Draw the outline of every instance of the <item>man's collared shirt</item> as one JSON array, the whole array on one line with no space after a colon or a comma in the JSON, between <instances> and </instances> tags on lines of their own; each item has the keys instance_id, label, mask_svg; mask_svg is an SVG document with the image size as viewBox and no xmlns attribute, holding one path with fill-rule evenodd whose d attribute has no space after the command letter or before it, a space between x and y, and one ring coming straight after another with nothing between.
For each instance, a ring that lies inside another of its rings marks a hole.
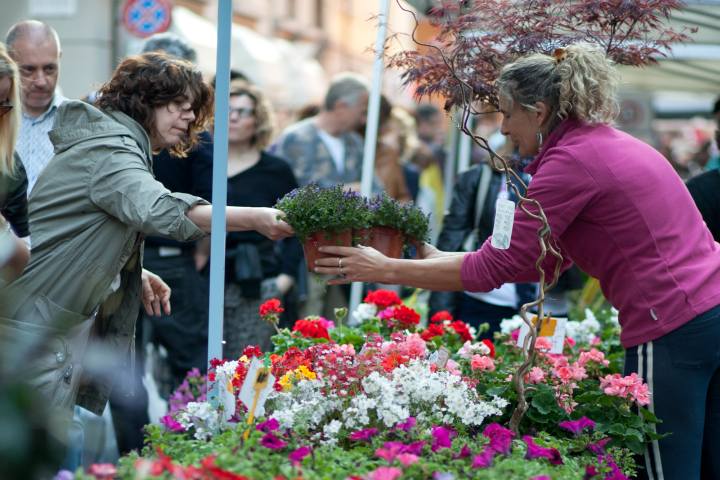
<instances>
[{"instance_id":1,"label":"man's collared shirt","mask_svg":"<svg viewBox=\"0 0 720 480\"><path fill-rule=\"evenodd\" d=\"M53 127L55 117L58 107L68 99L56 92L48 109L38 117L34 118L22 113L22 123L16 149L26 169L28 184L27 194L29 195L40 174L54 154L54 148L49 138L48 133Z\"/></svg>"}]
</instances>

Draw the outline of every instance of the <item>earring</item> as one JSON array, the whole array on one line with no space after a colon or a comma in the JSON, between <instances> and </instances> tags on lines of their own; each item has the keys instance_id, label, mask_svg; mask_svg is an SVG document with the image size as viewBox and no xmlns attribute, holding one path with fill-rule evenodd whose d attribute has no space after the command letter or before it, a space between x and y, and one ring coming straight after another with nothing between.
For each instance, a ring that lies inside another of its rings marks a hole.
<instances>
[{"instance_id":1,"label":"earring","mask_svg":"<svg viewBox=\"0 0 720 480\"><path fill-rule=\"evenodd\" d=\"M541 132L539 130L536 134L536 138L538 143L538 148L542 147L543 141L543 136Z\"/></svg>"}]
</instances>

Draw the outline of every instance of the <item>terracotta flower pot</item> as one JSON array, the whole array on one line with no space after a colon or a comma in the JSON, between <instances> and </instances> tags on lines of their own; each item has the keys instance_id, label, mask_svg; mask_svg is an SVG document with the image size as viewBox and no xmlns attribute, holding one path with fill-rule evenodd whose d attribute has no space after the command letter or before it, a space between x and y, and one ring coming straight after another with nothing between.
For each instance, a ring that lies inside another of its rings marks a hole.
<instances>
[{"instance_id":1,"label":"terracotta flower pot","mask_svg":"<svg viewBox=\"0 0 720 480\"><path fill-rule=\"evenodd\" d=\"M390 258L401 258L402 256L404 244L404 237L401 231L394 228L380 226L372 227L371 241L369 245Z\"/></svg>"},{"instance_id":2,"label":"terracotta flower pot","mask_svg":"<svg viewBox=\"0 0 720 480\"><path fill-rule=\"evenodd\" d=\"M346 230L341 232L328 232L322 231L311 234L303 243L303 249L306 261L308 271L313 273L315 266L315 261L320 258L327 258L332 256L321 253L318 249L322 246L352 246L352 230Z\"/></svg>"},{"instance_id":3,"label":"terracotta flower pot","mask_svg":"<svg viewBox=\"0 0 720 480\"><path fill-rule=\"evenodd\" d=\"M360 229L353 229L353 245L355 246L357 245L370 246L372 241L372 228L364 228Z\"/></svg>"}]
</instances>

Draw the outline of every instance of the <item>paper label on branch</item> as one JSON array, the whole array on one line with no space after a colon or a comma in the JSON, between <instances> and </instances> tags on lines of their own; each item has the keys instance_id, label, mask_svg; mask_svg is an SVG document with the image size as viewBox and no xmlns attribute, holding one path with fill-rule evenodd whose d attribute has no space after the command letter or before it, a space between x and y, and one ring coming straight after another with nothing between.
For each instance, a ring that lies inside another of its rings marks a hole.
<instances>
[{"instance_id":1,"label":"paper label on branch","mask_svg":"<svg viewBox=\"0 0 720 480\"><path fill-rule=\"evenodd\" d=\"M228 421L235 413L236 403L233 391L232 379L227 372L219 372L216 378L216 382L218 406L222 406L223 418L224 421Z\"/></svg>"},{"instance_id":2,"label":"paper label on branch","mask_svg":"<svg viewBox=\"0 0 720 480\"><path fill-rule=\"evenodd\" d=\"M250 413L255 402L255 408L254 417L260 417L264 415L264 404L267 399L268 395L272 392L275 378L268 368L264 367L261 359L253 358L248 369L248 371L240 391L239 398L247 408Z\"/></svg>"},{"instance_id":3,"label":"paper label on branch","mask_svg":"<svg viewBox=\"0 0 720 480\"><path fill-rule=\"evenodd\" d=\"M508 249L510 245L513 227L515 208L515 203L507 199L499 198L496 202L496 208L494 226L491 240L491 244L494 248L501 249Z\"/></svg>"},{"instance_id":4,"label":"paper label on branch","mask_svg":"<svg viewBox=\"0 0 720 480\"><path fill-rule=\"evenodd\" d=\"M562 353L563 349L566 330L567 318L563 318L545 317L541 323L538 330L538 338L543 337L548 339L552 345L549 353L558 354ZM523 322L519 333L517 345L522 348L525 338L529 332L529 327ZM537 315L530 318L533 325L537 325Z\"/></svg>"}]
</instances>

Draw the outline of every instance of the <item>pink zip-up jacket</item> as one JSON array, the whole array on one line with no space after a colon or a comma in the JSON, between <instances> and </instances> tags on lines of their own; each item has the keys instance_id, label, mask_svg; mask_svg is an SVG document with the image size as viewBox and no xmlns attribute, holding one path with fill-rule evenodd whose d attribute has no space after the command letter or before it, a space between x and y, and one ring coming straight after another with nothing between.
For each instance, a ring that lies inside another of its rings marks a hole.
<instances>
[{"instance_id":1,"label":"pink zip-up jacket","mask_svg":"<svg viewBox=\"0 0 720 480\"><path fill-rule=\"evenodd\" d=\"M656 339L677 328L720 303L720 246L713 239L684 184L665 158L651 147L627 134L606 125L591 125L575 120L565 120L550 134L537 158L524 170L534 176L527 194L542 205L548 219L552 234L564 256L576 263L582 270L599 279L604 295L619 311L619 320L622 327L621 342L627 348ZM516 208L510 249L496 250L487 240L479 250L465 256L461 271L463 286L467 291L488 291L508 282L539 281L534 265L540 251L536 232L540 223ZM545 272L552 272L547 261Z\"/></svg>"}]
</instances>

